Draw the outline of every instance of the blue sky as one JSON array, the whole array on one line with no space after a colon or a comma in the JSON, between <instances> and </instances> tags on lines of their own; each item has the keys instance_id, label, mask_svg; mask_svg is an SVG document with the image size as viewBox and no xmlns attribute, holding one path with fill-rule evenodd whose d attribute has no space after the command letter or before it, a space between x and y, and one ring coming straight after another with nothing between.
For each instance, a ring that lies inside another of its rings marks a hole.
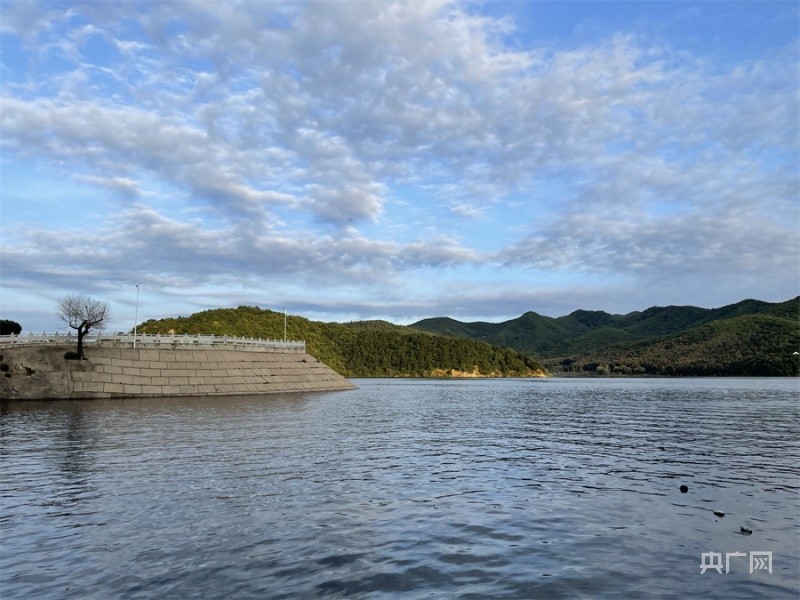
<instances>
[{"instance_id":1,"label":"blue sky","mask_svg":"<svg viewBox=\"0 0 800 600\"><path fill-rule=\"evenodd\" d=\"M133 328L138 283L140 321L219 307L254 305L326 321L383 318L400 324L443 315L465 320L502 321L531 310L556 317L580 308L622 313L670 303L715 307L749 298L780 302L800 294L799 8L797 2L445 2L247 2L34 2L1 0L0 115L2 256L0 312L29 331L62 330L55 309L59 297L80 291L111 302L113 331Z\"/></svg>"}]
</instances>

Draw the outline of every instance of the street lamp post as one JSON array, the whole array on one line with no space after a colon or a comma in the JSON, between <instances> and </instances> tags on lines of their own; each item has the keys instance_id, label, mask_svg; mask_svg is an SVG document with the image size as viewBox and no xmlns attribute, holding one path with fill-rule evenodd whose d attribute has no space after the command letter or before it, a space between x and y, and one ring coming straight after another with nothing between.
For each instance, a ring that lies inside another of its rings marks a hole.
<instances>
[{"instance_id":1,"label":"street lamp post","mask_svg":"<svg viewBox=\"0 0 800 600\"><path fill-rule=\"evenodd\" d=\"M288 341L287 340L287 324L286 307L284 307L284 342Z\"/></svg>"},{"instance_id":2,"label":"street lamp post","mask_svg":"<svg viewBox=\"0 0 800 600\"><path fill-rule=\"evenodd\" d=\"M135 316L134 329L134 333L133 348L136 349L136 341L138 321L138 314L139 292L139 284L135 284L136 290L137 290L136 295Z\"/></svg>"}]
</instances>

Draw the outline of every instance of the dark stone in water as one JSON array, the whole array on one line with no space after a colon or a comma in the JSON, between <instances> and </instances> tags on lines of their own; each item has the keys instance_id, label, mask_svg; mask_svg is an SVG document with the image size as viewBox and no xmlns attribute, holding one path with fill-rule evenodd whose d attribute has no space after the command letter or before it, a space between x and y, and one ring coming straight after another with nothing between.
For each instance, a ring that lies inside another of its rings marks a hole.
<instances>
[{"instance_id":1,"label":"dark stone in water","mask_svg":"<svg viewBox=\"0 0 800 600\"><path fill-rule=\"evenodd\" d=\"M741 526L740 529L740 533L744 535L750 535L753 533L752 529L749 528L744 526Z\"/></svg>"},{"instance_id":2,"label":"dark stone in water","mask_svg":"<svg viewBox=\"0 0 800 600\"><path fill-rule=\"evenodd\" d=\"M721 511L716 511L715 509L714 514L715 515L719 517L724 517L725 515L725 513Z\"/></svg>"},{"instance_id":3,"label":"dark stone in water","mask_svg":"<svg viewBox=\"0 0 800 600\"><path fill-rule=\"evenodd\" d=\"M683 493L687 493L688 491L688 486L684 485L681 485L680 487L680 491Z\"/></svg>"}]
</instances>

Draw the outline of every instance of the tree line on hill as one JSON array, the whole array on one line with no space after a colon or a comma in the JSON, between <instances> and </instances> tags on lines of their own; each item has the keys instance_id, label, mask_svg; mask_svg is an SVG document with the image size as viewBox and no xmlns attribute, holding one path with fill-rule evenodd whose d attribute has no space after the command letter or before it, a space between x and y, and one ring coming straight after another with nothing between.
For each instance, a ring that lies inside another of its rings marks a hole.
<instances>
[{"instance_id":1,"label":"tree line on hill","mask_svg":"<svg viewBox=\"0 0 800 600\"><path fill-rule=\"evenodd\" d=\"M348 323L322 323L295 316L288 316L289 337L306 340L307 351L346 377L481 375L526 376L542 372L543 367L555 374L612 375L749 376L800 376L800 297L781 303L747 300L712 310L688 306L653 307L621 316L598 311L578 310L564 317L552 318L529 312L503 323L465 323L449 318L427 319L406 327L382 321L360 321ZM204 311L190 316L148 321L139 326L140 333L208 333L269 338L283 337L284 314L253 307Z\"/></svg>"},{"instance_id":2,"label":"tree line on hill","mask_svg":"<svg viewBox=\"0 0 800 600\"><path fill-rule=\"evenodd\" d=\"M307 352L346 377L393 377L470 376L523 377L543 375L545 371L537 360L512 349L494 346L485 342L434 335L383 321L360 321L349 323L322 323L295 316L287 316L286 324L289 339L305 339ZM146 321L138 326L138 333L191 334L203 333L221 335L282 339L284 334L284 314L256 307L241 306L234 309L212 309L189 316Z\"/></svg>"},{"instance_id":3,"label":"tree line on hill","mask_svg":"<svg viewBox=\"0 0 800 600\"><path fill-rule=\"evenodd\" d=\"M786 302L776 303L748 300L715 309L681 306L656 307L623 315L613 315L600 311L578 310L564 317L550 318L531 312L502 323L464 323L448 318L427 319L409 326L418 330L470 339L476 339L536 355L550 371L557 374L723 376L799 376L800 370L800 296Z\"/></svg>"}]
</instances>

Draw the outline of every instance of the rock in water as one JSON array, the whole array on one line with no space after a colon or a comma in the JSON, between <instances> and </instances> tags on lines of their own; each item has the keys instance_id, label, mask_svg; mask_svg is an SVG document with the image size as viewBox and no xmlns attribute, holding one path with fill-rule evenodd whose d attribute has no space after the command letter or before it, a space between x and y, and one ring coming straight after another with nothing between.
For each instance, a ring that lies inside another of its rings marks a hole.
<instances>
[{"instance_id":1,"label":"rock in water","mask_svg":"<svg viewBox=\"0 0 800 600\"><path fill-rule=\"evenodd\" d=\"M681 485L680 488L681 493L687 493L688 491L688 486L684 485Z\"/></svg>"}]
</instances>

